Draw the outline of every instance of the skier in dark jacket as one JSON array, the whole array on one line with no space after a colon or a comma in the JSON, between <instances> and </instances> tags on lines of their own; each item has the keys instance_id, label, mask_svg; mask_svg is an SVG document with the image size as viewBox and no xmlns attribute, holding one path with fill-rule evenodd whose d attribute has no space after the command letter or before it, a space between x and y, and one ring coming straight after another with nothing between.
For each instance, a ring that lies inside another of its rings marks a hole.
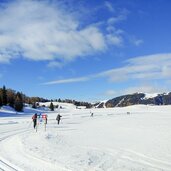
<instances>
[{"instance_id":1,"label":"skier in dark jacket","mask_svg":"<svg viewBox=\"0 0 171 171\"><path fill-rule=\"evenodd\" d=\"M32 117L34 130L36 128L37 122L37 113L35 113Z\"/></svg>"},{"instance_id":2,"label":"skier in dark jacket","mask_svg":"<svg viewBox=\"0 0 171 171\"><path fill-rule=\"evenodd\" d=\"M58 123L59 124L62 116L59 114L58 114L56 118L56 119Z\"/></svg>"}]
</instances>

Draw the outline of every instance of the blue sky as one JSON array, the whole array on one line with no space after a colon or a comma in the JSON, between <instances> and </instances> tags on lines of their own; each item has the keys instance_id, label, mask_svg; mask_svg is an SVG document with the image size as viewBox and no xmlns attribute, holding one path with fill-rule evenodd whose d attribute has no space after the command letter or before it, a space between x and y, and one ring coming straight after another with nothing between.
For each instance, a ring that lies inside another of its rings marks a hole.
<instances>
[{"instance_id":1,"label":"blue sky","mask_svg":"<svg viewBox=\"0 0 171 171\"><path fill-rule=\"evenodd\" d=\"M171 91L171 8L171 4L170 0L152 0L148 1L140 0L96 0L92 1L84 0L31 0L25 1L19 0L13 1L0 1L0 86L5 86L22 92L29 96L37 96L52 99L58 98L65 99L72 99L84 101L95 101L109 99L120 95L138 92L158 93Z\"/></svg>"}]
</instances>

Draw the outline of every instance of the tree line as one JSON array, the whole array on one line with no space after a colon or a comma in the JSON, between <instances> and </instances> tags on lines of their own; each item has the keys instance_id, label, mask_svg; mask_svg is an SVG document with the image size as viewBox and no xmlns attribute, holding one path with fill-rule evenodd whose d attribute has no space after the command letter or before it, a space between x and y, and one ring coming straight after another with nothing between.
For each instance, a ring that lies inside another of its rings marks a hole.
<instances>
[{"instance_id":1,"label":"tree line","mask_svg":"<svg viewBox=\"0 0 171 171\"><path fill-rule=\"evenodd\" d=\"M19 112L23 111L24 105L24 104L28 104L34 108L40 107L39 106L39 102L51 102L50 107L51 110L54 110L53 102L60 102L67 103L71 103L77 106L86 106L88 108L92 107L91 103L85 102L81 102L73 100L66 99L64 100L59 99L51 100L39 97L29 97L22 93L9 88L7 89L4 84L4 86L1 88L0 89L0 107L7 105L11 106L13 108L17 111Z\"/></svg>"},{"instance_id":2,"label":"tree line","mask_svg":"<svg viewBox=\"0 0 171 171\"><path fill-rule=\"evenodd\" d=\"M59 98L60 99L50 100L53 101L58 102L69 103L74 104L76 106L86 106L86 108L91 108L92 106L92 104L88 102L78 101L69 99L65 99L63 100Z\"/></svg>"},{"instance_id":3,"label":"tree line","mask_svg":"<svg viewBox=\"0 0 171 171\"><path fill-rule=\"evenodd\" d=\"M23 107L23 97L22 93L14 91L15 90L10 89L6 89L6 88L4 85L3 88L0 88L0 107L4 105L8 105L12 107L17 111L22 111Z\"/></svg>"}]
</instances>

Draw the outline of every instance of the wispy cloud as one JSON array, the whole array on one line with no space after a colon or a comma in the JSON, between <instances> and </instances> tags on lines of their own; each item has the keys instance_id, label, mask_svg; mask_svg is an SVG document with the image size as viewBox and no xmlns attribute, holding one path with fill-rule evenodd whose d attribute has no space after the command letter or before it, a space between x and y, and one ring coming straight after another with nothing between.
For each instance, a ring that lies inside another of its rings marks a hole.
<instances>
[{"instance_id":1,"label":"wispy cloud","mask_svg":"<svg viewBox=\"0 0 171 171\"><path fill-rule=\"evenodd\" d=\"M43 85L47 85L60 84L70 83L79 82L84 82L89 80L91 78L87 77L78 77L80 78L75 78L65 79L53 81L48 82L44 83L43 84Z\"/></svg>"},{"instance_id":2,"label":"wispy cloud","mask_svg":"<svg viewBox=\"0 0 171 171\"><path fill-rule=\"evenodd\" d=\"M116 91L115 90L111 90L111 89L104 92L103 95L104 96L110 98L111 98L127 94L139 93L143 93L158 94L165 92L169 91L168 90L165 86L161 86L152 84L140 84L139 82L139 85L133 86L128 87L124 89Z\"/></svg>"},{"instance_id":3,"label":"wispy cloud","mask_svg":"<svg viewBox=\"0 0 171 171\"><path fill-rule=\"evenodd\" d=\"M47 66L50 68L62 68L65 64L66 63L55 61L50 61Z\"/></svg>"},{"instance_id":4,"label":"wispy cloud","mask_svg":"<svg viewBox=\"0 0 171 171\"><path fill-rule=\"evenodd\" d=\"M123 10L115 10L115 13L117 13L117 15L115 14L116 15L111 17L107 20L107 24L106 31L109 33L106 35L107 43L109 44L113 44L111 45L117 46L119 47L123 45L124 41L123 36L124 38L123 34L126 32L124 31L123 30L119 28L118 30L116 27L116 23L126 20L129 13L126 9L121 9ZM109 2L107 3L109 7L109 3L111 5Z\"/></svg>"},{"instance_id":5,"label":"wispy cloud","mask_svg":"<svg viewBox=\"0 0 171 171\"><path fill-rule=\"evenodd\" d=\"M155 85L151 85L147 84L149 85L142 85L130 87L126 88L128 89L123 90L122 94L130 94L138 92L147 93L157 93L166 92L167 90L163 87L159 87Z\"/></svg>"},{"instance_id":6,"label":"wispy cloud","mask_svg":"<svg viewBox=\"0 0 171 171\"><path fill-rule=\"evenodd\" d=\"M171 53L167 53L169 54L158 54L143 56L132 58L128 59L130 60L125 61L125 66L118 68L116 68L87 76L86 77L76 78L69 78L71 79L53 81L45 84L56 84L76 82L87 81L97 78L106 78L108 81L116 83L120 82L124 82L129 80L138 81L142 81L163 80L170 80L171 78Z\"/></svg>"},{"instance_id":7,"label":"wispy cloud","mask_svg":"<svg viewBox=\"0 0 171 171\"><path fill-rule=\"evenodd\" d=\"M107 23L110 25L112 25L127 19L127 17L129 13L129 11L125 9L122 10L117 12L119 13L115 16L113 16L107 20Z\"/></svg>"},{"instance_id":8,"label":"wispy cloud","mask_svg":"<svg viewBox=\"0 0 171 171\"><path fill-rule=\"evenodd\" d=\"M123 40L122 36L114 34L108 34L106 37L108 41L108 43L116 46L122 46L123 42Z\"/></svg>"},{"instance_id":9,"label":"wispy cloud","mask_svg":"<svg viewBox=\"0 0 171 171\"><path fill-rule=\"evenodd\" d=\"M135 46L139 46L145 42L141 39L135 39L133 40L132 41L132 42Z\"/></svg>"},{"instance_id":10,"label":"wispy cloud","mask_svg":"<svg viewBox=\"0 0 171 171\"><path fill-rule=\"evenodd\" d=\"M115 10L113 6L109 1L105 1L105 3L104 3L106 8L111 12L115 12Z\"/></svg>"},{"instance_id":11,"label":"wispy cloud","mask_svg":"<svg viewBox=\"0 0 171 171\"><path fill-rule=\"evenodd\" d=\"M128 59L130 60L125 61L125 66L124 66L120 68L113 69L100 73L99 72L99 76L107 77L111 82L125 81L128 80L153 80L166 79L170 79L171 75L170 73L171 59L171 55L170 53L168 54L158 54L143 56L132 58Z\"/></svg>"}]
</instances>

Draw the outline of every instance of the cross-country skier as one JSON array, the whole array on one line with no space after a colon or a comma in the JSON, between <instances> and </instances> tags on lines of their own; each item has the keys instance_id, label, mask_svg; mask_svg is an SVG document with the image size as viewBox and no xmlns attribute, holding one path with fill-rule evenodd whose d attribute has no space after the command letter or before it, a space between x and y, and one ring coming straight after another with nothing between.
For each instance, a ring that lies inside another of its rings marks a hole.
<instances>
[{"instance_id":1,"label":"cross-country skier","mask_svg":"<svg viewBox=\"0 0 171 171\"><path fill-rule=\"evenodd\" d=\"M91 110L90 113L91 115L89 116L93 117L94 114Z\"/></svg>"},{"instance_id":2,"label":"cross-country skier","mask_svg":"<svg viewBox=\"0 0 171 171\"><path fill-rule=\"evenodd\" d=\"M59 124L62 116L59 114L58 114L56 118L56 119L58 123Z\"/></svg>"},{"instance_id":3,"label":"cross-country skier","mask_svg":"<svg viewBox=\"0 0 171 171\"><path fill-rule=\"evenodd\" d=\"M32 117L34 130L36 128L37 122L37 113L35 113Z\"/></svg>"}]
</instances>

